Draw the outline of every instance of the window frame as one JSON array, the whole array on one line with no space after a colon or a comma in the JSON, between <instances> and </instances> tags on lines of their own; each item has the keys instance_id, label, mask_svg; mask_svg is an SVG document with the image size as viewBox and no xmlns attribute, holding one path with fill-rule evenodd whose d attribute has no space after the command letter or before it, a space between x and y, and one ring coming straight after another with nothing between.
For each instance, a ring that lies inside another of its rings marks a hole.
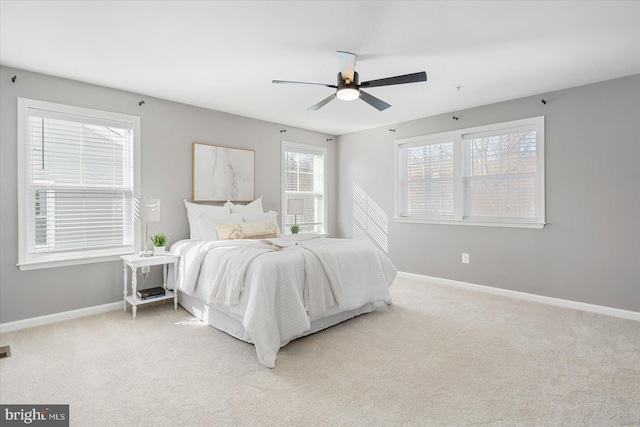
<instances>
[{"instance_id":1,"label":"window frame","mask_svg":"<svg viewBox=\"0 0 640 427\"><path fill-rule=\"evenodd\" d=\"M545 145L544 116L530 118L486 125L434 134L405 138L395 140L394 161L394 221L401 223L414 223L503 227L542 229L546 223L545 216ZM536 204L538 208L538 216L537 220L491 219L476 220L465 218L464 167L464 149L465 135L488 132L507 131L512 128L520 128L529 126L536 129ZM401 215L402 209L402 173L400 152L402 148L440 143L444 141L453 141L454 155L453 218L406 217Z\"/></svg>"},{"instance_id":2,"label":"window frame","mask_svg":"<svg viewBox=\"0 0 640 427\"><path fill-rule=\"evenodd\" d=\"M134 221L132 230L133 236L132 245L117 249L110 249L83 251L77 251L55 254L47 253L35 255L28 253L28 229L29 223L27 216L29 199L27 192L29 186L27 175L29 168L26 163L29 157L27 151L29 147L28 135L29 119L29 109L35 109L51 111L57 113L128 123L132 126L133 144L133 197L139 197L140 191L140 117L118 113L23 98L18 98L17 124L18 172L18 266L22 271L119 260L120 255L129 254L136 251L140 246L140 224Z\"/></svg>"},{"instance_id":3,"label":"window frame","mask_svg":"<svg viewBox=\"0 0 640 427\"><path fill-rule=\"evenodd\" d=\"M298 143L286 141L281 141L281 154L280 152L281 165L280 171L281 175L281 207L282 211L281 220L281 233L284 235L291 234L286 225L286 215L287 205L285 175L285 151L298 151L302 152L307 151L322 153L323 161L323 185L324 189L322 193L323 207L323 221L315 224L321 225L321 229L320 233L324 234L328 232L328 206L327 199L328 187L327 164L328 166L327 155L328 151L326 147ZM298 234L305 234L304 231Z\"/></svg>"}]
</instances>

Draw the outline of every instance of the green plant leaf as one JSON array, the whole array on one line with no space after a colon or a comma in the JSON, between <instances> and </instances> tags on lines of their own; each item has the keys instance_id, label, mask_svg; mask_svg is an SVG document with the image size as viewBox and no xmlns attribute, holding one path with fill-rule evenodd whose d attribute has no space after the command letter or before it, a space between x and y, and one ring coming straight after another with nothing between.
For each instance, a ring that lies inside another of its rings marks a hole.
<instances>
[{"instance_id":1,"label":"green plant leaf","mask_svg":"<svg viewBox=\"0 0 640 427\"><path fill-rule=\"evenodd\" d=\"M160 234L156 234L150 238L155 247L161 247L165 246L168 239L166 235L161 233Z\"/></svg>"}]
</instances>

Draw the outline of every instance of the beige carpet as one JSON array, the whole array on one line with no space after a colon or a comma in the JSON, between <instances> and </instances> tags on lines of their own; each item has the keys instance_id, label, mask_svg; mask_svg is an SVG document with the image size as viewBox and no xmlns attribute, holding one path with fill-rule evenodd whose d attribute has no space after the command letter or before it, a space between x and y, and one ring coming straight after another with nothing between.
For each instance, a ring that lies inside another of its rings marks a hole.
<instances>
[{"instance_id":1,"label":"beige carpet","mask_svg":"<svg viewBox=\"0 0 640 427\"><path fill-rule=\"evenodd\" d=\"M593 426L640 425L640 323L631 321L407 280L397 280L392 287L393 305L294 342L281 349L273 371L259 364L253 347L196 321L180 307L176 313L168 303L139 309L137 321L118 311L0 335L0 345L11 344L12 357L0 360L0 403L70 404L71 426L343 425L348 426L398 425Z\"/></svg>"}]
</instances>

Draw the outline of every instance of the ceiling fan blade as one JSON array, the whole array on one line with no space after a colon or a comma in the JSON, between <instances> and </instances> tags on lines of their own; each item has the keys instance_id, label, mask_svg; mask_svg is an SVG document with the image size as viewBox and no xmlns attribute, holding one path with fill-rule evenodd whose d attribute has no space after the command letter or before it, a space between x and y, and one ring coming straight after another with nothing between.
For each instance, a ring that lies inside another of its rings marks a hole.
<instances>
[{"instance_id":1,"label":"ceiling fan blade","mask_svg":"<svg viewBox=\"0 0 640 427\"><path fill-rule=\"evenodd\" d=\"M427 81L427 76L425 71L409 74L386 78L368 81L360 84L360 87L368 88L384 86L420 82Z\"/></svg>"},{"instance_id":2,"label":"ceiling fan blade","mask_svg":"<svg viewBox=\"0 0 640 427\"><path fill-rule=\"evenodd\" d=\"M353 82L354 76L355 66L357 55L352 53L341 51L337 51L339 66L341 74L343 79L348 79Z\"/></svg>"},{"instance_id":3,"label":"ceiling fan blade","mask_svg":"<svg viewBox=\"0 0 640 427\"><path fill-rule=\"evenodd\" d=\"M330 96L326 98L309 108L308 107L308 111L314 111L318 110L331 101L336 98L336 94L335 93Z\"/></svg>"},{"instance_id":4,"label":"ceiling fan blade","mask_svg":"<svg viewBox=\"0 0 640 427\"><path fill-rule=\"evenodd\" d=\"M360 99L361 99L378 110L382 111L390 107L391 107L391 105L365 92L361 90L360 91Z\"/></svg>"},{"instance_id":5,"label":"ceiling fan blade","mask_svg":"<svg viewBox=\"0 0 640 427\"><path fill-rule=\"evenodd\" d=\"M314 85L318 85L333 88L337 88L337 86L328 84L318 83L304 82L290 81L276 80L272 80L272 83L279 84L299 84Z\"/></svg>"}]
</instances>

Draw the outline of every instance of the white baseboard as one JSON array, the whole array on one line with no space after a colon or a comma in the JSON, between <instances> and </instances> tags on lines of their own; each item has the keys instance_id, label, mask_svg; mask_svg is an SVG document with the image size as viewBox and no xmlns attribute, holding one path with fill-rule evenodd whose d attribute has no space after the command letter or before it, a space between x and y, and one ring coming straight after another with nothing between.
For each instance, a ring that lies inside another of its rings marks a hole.
<instances>
[{"instance_id":1,"label":"white baseboard","mask_svg":"<svg viewBox=\"0 0 640 427\"><path fill-rule=\"evenodd\" d=\"M121 309L123 308L123 304L121 301L102 305L90 307L59 313L9 322L0 324L0 333L14 331L31 327L44 325L87 316L106 312Z\"/></svg>"},{"instance_id":2,"label":"white baseboard","mask_svg":"<svg viewBox=\"0 0 640 427\"><path fill-rule=\"evenodd\" d=\"M453 280L405 272L398 272L398 277L407 279L427 282L492 294L557 306L638 321L640 321L640 312L631 311L585 303L538 295ZM106 312L122 309L122 301L112 303L32 318L0 324L0 333L14 331L31 327L44 325Z\"/></svg>"},{"instance_id":3,"label":"white baseboard","mask_svg":"<svg viewBox=\"0 0 640 427\"><path fill-rule=\"evenodd\" d=\"M397 277L407 279L427 282L492 294L557 306L589 312L627 319L640 321L640 312L637 312L602 306L532 294L482 285L417 274L404 272L398 272Z\"/></svg>"}]
</instances>

